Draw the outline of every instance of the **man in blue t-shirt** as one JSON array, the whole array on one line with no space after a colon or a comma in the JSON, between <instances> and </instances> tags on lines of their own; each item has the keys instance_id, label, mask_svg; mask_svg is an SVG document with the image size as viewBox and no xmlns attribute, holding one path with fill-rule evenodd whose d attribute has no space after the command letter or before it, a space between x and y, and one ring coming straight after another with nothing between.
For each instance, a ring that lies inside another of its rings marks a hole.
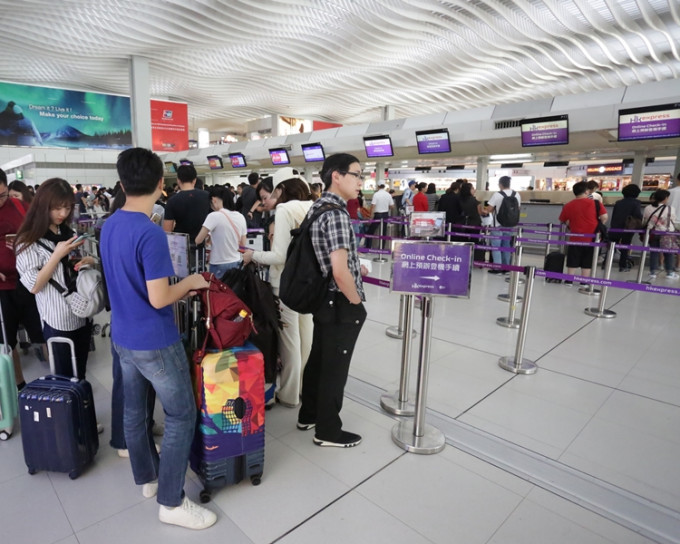
<instances>
[{"instance_id":1,"label":"man in blue t-shirt","mask_svg":"<svg viewBox=\"0 0 680 544\"><path fill-rule=\"evenodd\" d=\"M201 275L194 274L171 286L169 279L173 272L166 235L161 228L150 220L153 207L163 188L163 161L148 149L130 148L118 156L117 169L126 198L126 204L108 219L102 228L101 243L102 258L112 310L111 324L113 346L120 358L125 400L124 415L125 441L129 452L135 483L143 486L142 493L147 498L157 495L160 521L193 529L207 528L216 522L216 514L190 501L183 491L190 450L196 423L196 410L187 358L174 321L171 305L194 290L205 288L209 285ZM166 415L161 458L156 451L147 420L153 416L148 410L146 399L153 387Z\"/></svg>"}]
</instances>

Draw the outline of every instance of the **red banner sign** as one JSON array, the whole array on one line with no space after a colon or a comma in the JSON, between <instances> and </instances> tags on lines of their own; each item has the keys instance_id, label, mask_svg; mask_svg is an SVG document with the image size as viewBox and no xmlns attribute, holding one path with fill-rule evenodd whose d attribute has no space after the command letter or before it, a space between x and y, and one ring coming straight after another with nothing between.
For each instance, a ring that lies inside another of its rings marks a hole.
<instances>
[{"instance_id":1,"label":"red banner sign","mask_svg":"<svg viewBox=\"0 0 680 544\"><path fill-rule=\"evenodd\" d=\"M155 100L151 100L152 147L154 151L163 152L183 151L189 149L188 110L187 104L183 103Z\"/></svg>"}]
</instances>

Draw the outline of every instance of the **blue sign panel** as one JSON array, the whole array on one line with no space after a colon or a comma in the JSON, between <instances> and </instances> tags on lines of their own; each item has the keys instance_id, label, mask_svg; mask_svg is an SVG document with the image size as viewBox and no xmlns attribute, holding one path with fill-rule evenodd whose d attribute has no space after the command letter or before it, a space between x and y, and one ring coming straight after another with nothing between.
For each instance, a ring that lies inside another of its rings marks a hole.
<instances>
[{"instance_id":1,"label":"blue sign panel","mask_svg":"<svg viewBox=\"0 0 680 544\"><path fill-rule=\"evenodd\" d=\"M392 243L392 251L393 263L390 290L394 293L469 298L473 247L473 243L442 242L398 241Z\"/></svg>"}]
</instances>

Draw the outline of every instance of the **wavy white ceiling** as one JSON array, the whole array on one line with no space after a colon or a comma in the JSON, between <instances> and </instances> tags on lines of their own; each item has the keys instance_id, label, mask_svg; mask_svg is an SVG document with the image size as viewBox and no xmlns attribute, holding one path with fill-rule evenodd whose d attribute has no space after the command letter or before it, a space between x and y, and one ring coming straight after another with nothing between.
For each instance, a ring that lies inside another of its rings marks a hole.
<instances>
[{"instance_id":1,"label":"wavy white ceiling","mask_svg":"<svg viewBox=\"0 0 680 544\"><path fill-rule=\"evenodd\" d=\"M128 59L132 54L150 58L152 96L189 102L191 126L242 130L245 121L271 113L351 124L380 120L383 106L393 105L396 118L564 95L678 78L680 71L680 2L676 0L285 0L0 0L0 80L122 94L129 94Z\"/></svg>"}]
</instances>

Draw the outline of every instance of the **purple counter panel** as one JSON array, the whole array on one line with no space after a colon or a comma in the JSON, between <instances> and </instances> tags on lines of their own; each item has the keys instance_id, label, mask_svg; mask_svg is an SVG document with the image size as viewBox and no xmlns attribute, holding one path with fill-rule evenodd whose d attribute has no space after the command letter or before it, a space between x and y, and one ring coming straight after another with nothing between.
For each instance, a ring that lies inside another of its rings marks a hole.
<instances>
[{"instance_id":1,"label":"purple counter panel","mask_svg":"<svg viewBox=\"0 0 680 544\"><path fill-rule=\"evenodd\" d=\"M569 143L568 119L564 116L566 118L554 118L538 120L527 120L523 121L521 127L522 143L522 147L542 146L553 145L565 145Z\"/></svg>"},{"instance_id":2,"label":"purple counter panel","mask_svg":"<svg viewBox=\"0 0 680 544\"><path fill-rule=\"evenodd\" d=\"M443 242L394 241L392 245L392 252L393 262L390 288L391 292L404 294L469 298L473 249L473 243Z\"/></svg>"},{"instance_id":3,"label":"purple counter panel","mask_svg":"<svg viewBox=\"0 0 680 544\"><path fill-rule=\"evenodd\" d=\"M622 110L619 112L618 141L624 141L680 137L680 103L671 105L646 108Z\"/></svg>"}]
</instances>

